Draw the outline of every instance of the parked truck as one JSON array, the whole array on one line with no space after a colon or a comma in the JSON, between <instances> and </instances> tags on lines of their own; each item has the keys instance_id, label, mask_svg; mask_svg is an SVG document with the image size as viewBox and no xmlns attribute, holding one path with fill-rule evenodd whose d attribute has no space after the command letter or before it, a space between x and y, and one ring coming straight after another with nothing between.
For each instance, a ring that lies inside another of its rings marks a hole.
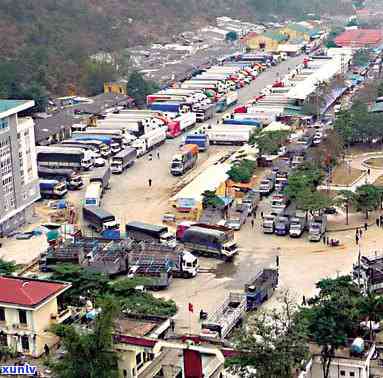
<instances>
[{"instance_id":1,"label":"parked truck","mask_svg":"<svg viewBox=\"0 0 383 378\"><path fill-rule=\"evenodd\" d=\"M144 223L142 222L134 221L126 224L125 228L126 236L131 238L137 241L148 241L157 242L161 244L166 245L170 247L176 247L176 239L175 235L169 232L168 227Z\"/></svg>"},{"instance_id":2,"label":"parked truck","mask_svg":"<svg viewBox=\"0 0 383 378\"><path fill-rule=\"evenodd\" d=\"M216 104L211 104L207 105L195 108L195 110L193 109L195 111L196 115L196 121L199 122L204 122L214 117L216 108L215 105Z\"/></svg>"},{"instance_id":3,"label":"parked truck","mask_svg":"<svg viewBox=\"0 0 383 378\"><path fill-rule=\"evenodd\" d=\"M305 217L299 217L295 216L290 218L290 226L289 233L290 237L294 238L299 237L302 235L305 230L306 226L306 221Z\"/></svg>"},{"instance_id":4,"label":"parked truck","mask_svg":"<svg viewBox=\"0 0 383 378\"><path fill-rule=\"evenodd\" d=\"M284 211L287 207L289 203L289 200L287 196L279 194L275 195L273 195L272 198L271 202L272 214L278 215L284 212Z\"/></svg>"},{"instance_id":5,"label":"parked truck","mask_svg":"<svg viewBox=\"0 0 383 378\"><path fill-rule=\"evenodd\" d=\"M137 157L143 156L146 153L156 147L164 143L166 139L167 135L167 127L159 127L149 131L141 136L131 143L131 146L137 150Z\"/></svg>"},{"instance_id":6,"label":"parked truck","mask_svg":"<svg viewBox=\"0 0 383 378\"><path fill-rule=\"evenodd\" d=\"M193 167L196 163L198 156L198 146L195 144L186 144L181 148L179 152L174 155L171 161L170 166L170 173L175 176L182 175L187 171Z\"/></svg>"},{"instance_id":7,"label":"parked truck","mask_svg":"<svg viewBox=\"0 0 383 378\"><path fill-rule=\"evenodd\" d=\"M68 190L74 190L81 189L84 184L81 175L75 171L71 169L55 169L43 167L38 167L38 174L39 178L46 179L55 179L59 181L65 180Z\"/></svg>"},{"instance_id":8,"label":"parked truck","mask_svg":"<svg viewBox=\"0 0 383 378\"><path fill-rule=\"evenodd\" d=\"M275 216L270 214L265 214L262 221L262 229L264 234L273 234L275 229Z\"/></svg>"},{"instance_id":9,"label":"parked truck","mask_svg":"<svg viewBox=\"0 0 383 378\"><path fill-rule=\"evenodd\" d=\"M193 225L184 232L182 240L186 249L199 254L217 258L227 261L232 259L238 252L238 247L234 239L234 231L224 226L218 226L197 224L199 225Z\"/></svg>"},{"instance_id":10,"label":"parked truck","mask_svg":"<svg viewBox=\"0 0 383 378\"><path fill-rule=\"evenodd\" d=\"M281 214L275 218L275 227L274 233L279 236L284 236L289 234L290 222L290 220L288 216L284 214Z\"/></svg>"},{"instance_id":11,"label":"parked truck","mask_svg":"<svg viewBox=\"0 0 383 378\"><path fill-rule=\"evenodd\" d=\"M202 335L207 336L216 337L220 339L226 338L237 324L244 318L246 311L246 295L242 293L229 293L224 302L218 307L216 311L210 314L207 319L202 324Z\"/></svg>"},{"instance_id":12,"label":"parked truck","mask_svg":"<svg viewBox=\"0 0 383 378\"><path fill-rule=\"evenodd\" d=\"M90 183L97 182L101 183L102 191L103 192L108 189L110 185L111 169L109 165L108 165L98 173L94 173L90 178Z\"/></svg>"},{"instance_id":13,"label":"parked truck","mask_svg":"<svg viewBox=\"0 0 383 378\"><path fill-rule=\"evenodd\" d=\"M133 165L137 156L137 152L135 148L133 148L129 147L119 152L117 155L113 156L111 164L111 170L113 174L123 173L125 169Z\"/></svg>"},{"instance_id":14,"label":"parked truck","mask_svg":"<svg viewBox=\"0 0 383 378\"><path fill-rule=\"evenodd\" d=\"M208 135L204 134L190 134L186 136L185 140L185 144L193 144L198 146L198 150L201 152L205 151L208 149L209 145L209 140Z\"/></svg>"},{"instance_id":15,"label":"parked truck","mask_svg":"<svg viewBox=\"0 0 383 378\"><path fill-rule=\"evenodd\" d=\"M272 176L265 177L265 178L261 180L258 191L259 191L260 194L265 196L268 195L273 192L273 191L275 187L275 177L271 175Z\"/></svg>"},{"instance_id":16,"label":"parked truck","mask_svg":"<svg viewBox=\"0 0 383 378\"><path fill-rule=\"evenodd\" d=\"M63 181L54 180L42 179L43 180L39 180L40 192L42 198L51 198L58 199L63 197L66 195L67 191L66 183Z\"/></svg>"},{"instance_id":17,"label":"parked truck","mask_svg":"<svg viewBox=\"0 0 383 378\"><path fill-rule=\"evenodd\" d=\"M96 206L100 206L101 204L102 192L102 184L99 182L93 182L87 185L84 197L84 206L89 206L87 205Z\"/></svg>"},{"instance_id":18,"label":"parked truck","mask_svg":"<svg viewBox=\"0 0 383 378\"><path fill-rule=\"evenodd\" d=\"M222 127L215 127L215 128L207 130L206 134L207 134L209 138L210 144L225 145L242 145L249 142L251 134L250 130L235 129L233 128L230 129Z\"/></svg>"},{"instance_id":19,"label":"parked truck","mask_svg":"<svg viewBox=\"0 0 383 378\"><path fill-rule=\"evenodd\" d=\"M245 285L245 290L247 305L247 310L249 311L258 309L261 305L273 295L274 291L278 285L279 277L278 269L264 269L256 275L250 282Z\"/></svg>"},{"instance_id":20,"label":"parked truck","mask_svg":"<svg viewBox=\"0 0 383 378\"><path fill-rule=\"evenodd\" d=\"M320 241L322 237L326 231L327 225L327 219L326 215L322 215L320 216L314 216L310 222L309 229L309 241Z\"/></svg>"},{"instance_id":21,"label":"parked truck","mask_svg":"<svg viewBox=\"0 0 383 378\"><path fill-rule=\"evenodd\" d=\"M119 225L116 220L114 215L110 213L102 208L98 206L90 205L84 205L83 208L83 219L87 222L88 226L92 228L98 232L101 232L105 230L115 230L119 228Z\"/></svg>"},{"instance_id":22,"label":"parked truck","mask_svg":"<svg viewBox=\"0 0 383 378\"><path fill-rule=\"evenodd\" d=\"M38 167L57 168L64 168L81 169L88 170L92 168L94 159L93 158L90 151L88 151L78 148L63 148L59 147L39 146L35 148L36 150L37 161Z\"/></svg>"}]
</instances>

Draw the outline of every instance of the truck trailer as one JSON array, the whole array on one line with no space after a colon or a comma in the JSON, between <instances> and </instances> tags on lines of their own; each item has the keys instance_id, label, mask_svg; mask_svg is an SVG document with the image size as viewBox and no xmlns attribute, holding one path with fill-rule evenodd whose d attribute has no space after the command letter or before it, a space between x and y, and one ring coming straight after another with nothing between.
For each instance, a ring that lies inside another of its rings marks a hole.
<instances>
[{"instance_id":1,"label":"truck trailer","mask_svg":"<svg viewBox=\"0 0 383 378\"><path fill-rule=\"evenodd\" d=\"M172 247L176 247L176 240L175 235L169 232L167 226L160 226L141 222L136 221L130 222L125 225L126 236L139 242L142 241L158 242L158 243Z\"/></svg>"},{"instance_id":2,"label":"truck trailer","mask_svg":"<svg viewBox=\"0 0 383 378\"><path fill-rule=\"evenodd\" d=\"M67 194L67 190L66 183L62 181L55 180L41 179L43 180L39 180L40 192L42 198L50 198L59 199L63 197Z\"/></svg>"},{"instance_id":3,"label":"truck trailer","mask_svg":"<svg viewBox=\"0 0 383 378\"><path fill-rule=\"evenodd\" d=\"M71 169L57 169L42 167L38 167L38 174L39 178L46 179L54 179L60 181L65 180L68 190L74 190L81 189L84 185L81 175L75 171Z\"/></svg>"},{"instance_id":4,"label":"truck trailer","mask_svg":"<svg viewBox=\"0 0 383 378\"><path fill-rule=\"evenodd\" d=\"M125 169L133 165L137 156L137 152L135 148L133 148L129 147L121 151L112 158L111 166L111 170L113 174L116 174L123 173Z\"/></svg>"},{"instance_id":5,"label":"truck trailer","mask_svg":"<svg viewBox=\"0 0 383 378\"><path fill-rule=\"evenodd\" d=\"M101 232L105 230L115 230L119 228L119 224L116 221L115 216L102 208L98 206L87 205L83 207L83 219L87 222L88 226L92 228L98 232Z\"/></svg>"},{"instance_id":6,"label":"truck trailer","mask_svg":"<svg viewBox=\"0 0 383 378\"><path fill-rule=\"evenodd\" d=\"M186 144L173 156L170 165L170 173L175 176L182 175L187 171L191 169L196 163L198 156L198 146L195 144Z\"/></svg>"}]
</instances>

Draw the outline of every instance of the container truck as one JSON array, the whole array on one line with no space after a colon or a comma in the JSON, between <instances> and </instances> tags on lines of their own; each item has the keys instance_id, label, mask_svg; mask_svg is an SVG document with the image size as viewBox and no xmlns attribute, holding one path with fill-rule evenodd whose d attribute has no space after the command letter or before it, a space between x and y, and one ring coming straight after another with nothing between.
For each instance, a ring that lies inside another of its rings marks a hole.
<instances>
[{"instance_id":1,"label":"container truck","mask_svg":"<svg viewBox=\"0 0 383 378\"><path fill-rule=\"evenodd\" d=\"M174 121L179 122L180 130L183 131L192 126L196 124L196 114L193 112L189 112L181 114L175 118L174 117Z\"/></svg>"},{"instance_id":2,"label":"container truck","mask_svg":"<svg viewBox=\"0 0 383 378\"><path fill-rule=\"evenodd\" d=\"M190 134L186 136L185 140L185 144L193 144L198 146L198 151L201 152L205 151L208 149L209 145L209 140L208 135L204 134Z\"/></svg>"},{"instance_id":3,"label":"container truck","mask_svg":"<svg viewBox=\"0 0 383 378\"><path fill-rule=\"evenodd\" d=\"M136 137L142 136L145 132L145 127L141 120L133 120L128 121L116 120L97 120L97 126L101 129L114 129L112 130L118 129L122 130L125 138L129 138L130 134Z\"/></svg>"},{"instance_id":4,"label":"container truck","mask_svg":"<svg viewBox=\"0 0 383 378\"><path fill-rule=\"evenodd\" d=\"M196 115L196 121L202 123L200 122L204 122L214 117L215 115L216 110L216 106L215 104L211 104L209 105L208 105L200 107L196 107L196 108L192 110L195 111Z\"/></svg>"},{"instance_id":5,"label":"container truck","mask_svg":"<svg viewBox=\"0 0 383 378\"><path fill-rule=\"evenodd\" d=\"M113 174L117 174L122 173L127 168L133 165L137 156L137 152L135 148L129 147L116 154L118 155L113 156L111 164L111 170Z\"/></svg>"},{"instance_id":6,"label":"container truck","mask_svg":"<svg viewBox=\"0 0 383 378\"><path fill-rule=\"evenodd\" d=\"M68 190L74 190L81 189L84 185L81 175L75 171L71 169L55 169L42 167L38 167L38 174L39 178L46 179L55 179L59 181L65 180Z\"/></svg>"},{"instance_id":7,"label":"container truck","mask_svg":"<svg viewBox=\"0 0 383 378\"><path fill-rule=\"evenodd\" d=\"M200 225L193 225L184 232L182 241L186 249L190 250L192 252L210 257L218 258L227 261L231 260L238 252L238 247L234 239L234 231L224 226L218 226L206 225L202 226Z\"/></svg>"},{"instance_id":8,"label":"container truck","mask_svg":"<svg viewBox=\"0 0 383 378\"><path fill-rule=\"evenodd\" d=\"M164 226L161 226L135 221L134 222L130 222L125 225L126 236L140 242L140 241L157 242L164 245L175 248L176 246L176 239L175 235L169 232L168 227Z\"/></svg>"},{"instance_id":9,"label":"container truck","mask_svg":"<svg viewBox=\"0 0 383 378\"><path fill-rule=\"evenodd\" d=\"M93 158L90 151L87 151L80 148L73 148L41 146L37 146L36 149L37 161L38 167L57 168L68 168L90 170L93 166Z\"/></svg>"},{"instance_id":10,"label":"container truck","mask_svg":"<svg viewBox=\"0 0 383 378\"><path fill-rule=\"evenodd\" d=\"M87 143L97 141L101 142L100 149L101 156L107 158L111 155L112 151L120 148L119 144L116 142L114 142L112 137L110 136L101 135L97 134L91 135L93 134L84 134L76 132L72 134L72 139L78 140L80 141L84 141Z\"/></svg>"},{"instance_id":11,"label":"container truck","mask_svg":"<svg viewBox=\"0 0 383 378\"><path fill-rule=\"evenodd\" d=\"M181 135L182 131L180 127L180 122L178 121L172 120L168 122L167 127L168 128L166 132L167 139L168 138L175 138L180 135Z\"/></svg>"},{"instance_id":12,"label":"container truck","mask_svg":"<svg viewBox=\"0 0 383 378\"><path fill-rule=\"evenodd\" d=\"M262 304L272 296L274 292L278 285L279 277L278 269L264 269L256 275L250 282L246 284L244 289L246 296L247 306L247 310L249 311L258 309Z\"/></svg>"},{"instance_id":13,"label":"container truck","mask_svg":"<svg viewBox=\"0 0 383 378\"><path fill-rule=\"evenodd\" d=\"M261 180L258 191L262 194L260 195L267 195L273 192L273 191L275 187L275 180L274 176L268 176Z\"/></svg>"},{"instance_id":14,"label":"container truck","mask_svg":"<svg viewBox=\"0 0 383 378\"><path fill-rule=\"evenodd\" d=\"M101 206L102 190L102 184L99 182L93 182L87 185L84 197L84 206Z\"/></svg>"},{"instance_id":15,"label":"container truck","mask_svg":"<svg viewBox=\"0 0 383 378\"><path fill-rule=\"evenodd\" d=\"M178 113L186 113L190 111L191 107L191 105L186 103L180 102L161 102L159 103L152 103L150 106L151 109L157 111L163 112Z\"/></svg>"},{"instance_id":16,"label":"container truck","mask_svg":"<svg viewBox=\"0 0 383 378\"><path fill-rule=\"evenodd\" d=\"M115 218L115 216L102 208L98 206L92 205L84 205L83 208L83 219L87 222L88 226L92 228L98 232L101 232L105 230L115 230L119 228L119 225Z\"/></svg>"},{"instance_id":17,"label":"container truck","mask_svg":"<svg viewBox=\"0 0 383 378\"><path fill-rule=\"evenodd\" d=\"M94 173L90 178L90 183L97 182L101 183L103 193L105 190L109 189L110 185L111 169L109 165L108 165L98 173Z\"/></svg>"},{"instance_id":18,"label":"container truck","mask_svg":"<svg viewBox=\"0 0 383 378\"><path fill-rule=\"evenodd\" d=\"M261 127L261 125L259 121L252 119L234 119L228 118L230 119L224 119L223 122L224 125L229 125L238 126L242 125L247 126L253 126L257 128Z\"/></svg>"},{"instance_id":19,"label":"container truck","mask_svg":"<svg viewBox=\"0 0 383 378\"><path fill-rule=\"evenodd\" d=\"M236 91L232 91L228 93L227 93L225 97L226 97L226 108L227 108L234 105L238 102L238 92Z\"/></svg>"},{"instance_id":20,"label":"container truck","mask_svg":"<svg viewBox=\"0 0 383 378\"><path fill-rule=\"evenodd\" d=\"M193 167L196 163L198 156L198 146L195 144L186 144L173 156L170 165L170 173L175 176L182 175L187 171Z\"/></svg>"},{"instance_id":21,"label":"container truck","mask_svg":"<svg viewBox=\"0 0 383 378\"><path fill-rule=\"evenodd\" d=\"M284 211L287 207L289 203L288 197L284 195L278 194L272 196L271 203L272 214L273 214L277 215L283 213Z\"/></svg>"},{"instance_id":22,"label":"container truck","mask_svg":"<svg viewBox=\"0 0 383 378\"><path fill-rule=\"evenodd\" d=\"M40 193L42 198L51 198L58 199L63 197L66 195L67 191L66 183L62 181L45 179L44 179L39 180Z\"/></svg>"},{"instance_id":23,"label":"container truck","mask_svg":"<svg viewBox=\"0 0 383 378\"><path fill-rule=\"evenodd\" d=\"M210 144L225 145L242 145L249 142L251 134L250 130L245 130L237 128L230 128L230 129L222 127L215 127L215 128L207 130L206 133L208 135Z\"/></svg>"},{"instance_id":24,"label":"container truck","mask_svg":"<svg viewBox=\"0 0 383 378\"><path fill-rule=\"evenodd\" d=\"M314 216L310 222L309 227L309 241L320 241L323 235L325 234L327 226L327 219L326 215L322 215L320 216Z\"/></svg>"},{"instance_id":25,"label":"container truck","mask_svg":"<svg viewBox=\"0 0 383 378\"><path fill-rule=\"evenodd\" d=\"M159 266L165 264L171 268L172 277L189 278L197 276L199 264L197 257L182 248L174 248L163 244L153 243L141 242L137 248L128 253L129 265L149 266Z\"/></svg>"},{"instance_id":26,"label":"container truck","mask_svg":"<svg viewBox=\"0 0 383 378\"><path fill-rule=\"evenodd\" d=\"M132 142L131 146L137 150L137 157L143 156L143 155L157 146L164 143L166 139L167 127L159 127L159 128L149 131L143 135Z\"/></svg>"},{"instance_id":27,"label":"container truck","mask_svg":"<svg viewBox=\"0 0 383 378\"><path fill-rule=\"evenodd\" d=\"M104 141L104 144L108 145L112 154L117 154L126 143L126 141L122 135L117 135L110 133L112 132L101 131L96 128L93 128L84 132L76 132L71 135L76 139L76 135L81 135L85 136L90 137L94 140L101 140L101 137Z\"/></svg>"},{"instance_id":28,"label":"container truck","mask_svg":"<svg viewBox=\"0 0 383 378\"><path fill-rule=\"evenodd\" d=\"M61 142L62 145L75 146L73 147L81 148L83 147L87 149L90 149L98 154L104 158L108 158L110 155L110 147L104 143L98 140L94 140L88 139L89 140L84 140L80 138L75 138L71 139L68 139Z\"/></svg>"}]
</instances>

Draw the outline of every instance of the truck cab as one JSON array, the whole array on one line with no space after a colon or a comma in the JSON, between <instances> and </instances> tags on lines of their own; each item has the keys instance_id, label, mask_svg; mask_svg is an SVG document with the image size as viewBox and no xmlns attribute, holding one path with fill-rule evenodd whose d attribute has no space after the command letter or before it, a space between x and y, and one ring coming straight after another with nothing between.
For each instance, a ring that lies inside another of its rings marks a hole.
<instances>
[{"instance_id":1,"label":"truck cab","mask_svg":"<svg viewBox=\"0 0 383 378\"><path fill-rule=\"evenodd\" d=\"M321 215L323 216L319 216L313 217L313 218L310 223L309 232L309 241L320 241L322 237L322 235L326 232L327 224L327 219L325 215Z\"/></svg>"},{"instance_id":2,"label":"truck cab","mask_svg":"<svg viewBox=\"0 0 383 378\"><path fill-rule=\"evenodd\" d=\"M289 232L290 222L288 217L283 215L277 217L275 223L275 229L274 233L279 236L284 236L288 234Z\"/></svg>"},{"instance_id":3,"label":"truck cab","mask_svg":"<svg viewBox=\"0 0 383 378\"><path fill-rule=\"evenodd\" d=\"M288 204L288 198L284 195L273 195L272 198L272 203L271 205L272 209L272 213L277 215L280 214L287 208Z\"/></svg>"},{"instance_id":4,"label":"truck cab","mask_svg":"<svg viewBox=\"0 0 383 378\"><path fill-rule=\"evenodd\" d=\"M294 238L296 237L300 237L303 233L305 229L305 219L300 217L292 217L290 220L290 226L289 233L290 237Z\"/></svg>"},{"instance_id":5,"label":"truck cab","mask_svg":"<svg viewBox=\"0 0 383 378\"><path fill-rule=\"evenodd\" d=\"M273 234L274 232L274 228L275 218L273 215L269 214L264 216L262 224L262 229L264 234Z\"/></svg>"},{"instance_id":6,"label":"truck cab","mask_svg":"<svg viewBox=\"0 0 383 378\"><path fill-rule=\"evenodd\" d=\"M182 257L182 271L188 275L190 277L195 277L197 274L199 266L197 257L196 257L191 253L187 251L184 251Z\"/></svg>"},{"instance_id":7,"label":"truck cab","mask_svg":"<svg viewBox=\"0 0 383 378\"><path fill-rule=\"evenodd\" d=\"M167 246L174 248L175 248L177 244L176 237L175 235L169 232L166 232L160 235L160 243Z\"/></svg>"},{"instance_id":8,"label":"truck cab","mask_svg":"<svg viewBox=\"0 0 383 378\"><path fill-rule=\"evenodd\" d=\"M271 193L273 191L274 187L274 183L272 179L270 178L265 178L260 182L259 191L262 195L267 195Z\"/></svg>"}]
</instances>

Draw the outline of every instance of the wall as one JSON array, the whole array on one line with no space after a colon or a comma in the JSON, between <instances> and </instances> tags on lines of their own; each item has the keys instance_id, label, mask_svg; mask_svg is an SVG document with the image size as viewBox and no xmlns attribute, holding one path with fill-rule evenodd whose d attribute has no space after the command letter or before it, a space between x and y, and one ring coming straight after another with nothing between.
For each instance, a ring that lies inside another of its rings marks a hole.
<instances>
[{"instance_id":1,"label":"wall","mask_svg":"<svg viewBox=\"0 0 383 378\"><path fill-rule=\"evenodd\" d=\"M279 43L275 40L260 35L250 39L247 41L247 45L250 49L255 50L259 50L261 42L265 44L265 49L263 50L270 51L277 51Z\"/></svg>"}]
</instances>

